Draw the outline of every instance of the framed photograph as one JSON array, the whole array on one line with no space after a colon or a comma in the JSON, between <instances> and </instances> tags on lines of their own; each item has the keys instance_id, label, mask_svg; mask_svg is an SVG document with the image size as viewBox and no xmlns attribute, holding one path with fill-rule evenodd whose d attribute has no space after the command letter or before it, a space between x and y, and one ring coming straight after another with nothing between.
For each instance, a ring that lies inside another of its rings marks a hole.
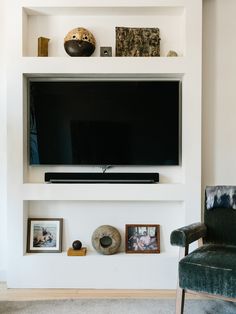
<instances>
[{"instance_id":1,"label":"framed photograph","mask_svg":"<svg viewBox=\"0 0 236 314\"><path fill-rule=\"evenodd\" d=\"M62 252L62 238L63 218L30 218L28 219L27 242L27 253L55 253Z\"/></svg>"},{"instance_id":2,"label":"framed photograph","mask_svg":"<svg viewBox=\"0 0 236 314\"><path fill-rule=\"evenodd\" d=\"M152 224L136 224L138 225L132 224L128 224L127 223L125 232L126 234L126 253L160 253L160 225Z\"/></svg>"}]
</instances>

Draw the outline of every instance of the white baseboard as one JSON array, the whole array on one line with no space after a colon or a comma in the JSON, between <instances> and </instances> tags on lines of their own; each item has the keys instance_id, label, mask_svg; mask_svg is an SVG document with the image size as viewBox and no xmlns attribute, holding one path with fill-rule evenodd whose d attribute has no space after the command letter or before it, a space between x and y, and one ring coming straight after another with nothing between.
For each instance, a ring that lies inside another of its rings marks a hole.
<instances>
[{"instance_id":1,"label":"white baseboard","mask_svg":"<svg viewBox=\"0 0 236 314\"><path fill-rule=\"evenodd\" d=\"M0 282L5 282L7 278L7 272L4 270L0 270Z\"/></svg>"}]
</instances>

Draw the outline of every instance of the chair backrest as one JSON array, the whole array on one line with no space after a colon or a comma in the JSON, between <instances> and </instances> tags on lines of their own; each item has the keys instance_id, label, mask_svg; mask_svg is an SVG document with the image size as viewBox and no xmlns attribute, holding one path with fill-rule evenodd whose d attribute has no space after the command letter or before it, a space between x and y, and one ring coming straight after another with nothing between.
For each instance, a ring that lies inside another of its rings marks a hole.
<instances>
[{"instance_id":1,"label":"chair backrest","mask_svg":"<svg viewBox=\"0 0 236 314\"><path fill-rule=\"evenodd\" d=\"M207 227L207 236L204 240L205 243L216 243L221 244L236 245L236 186L216 186L214 187L207 187L206 192L204 216L204 222Z\"/></svg>"}]
</instances>

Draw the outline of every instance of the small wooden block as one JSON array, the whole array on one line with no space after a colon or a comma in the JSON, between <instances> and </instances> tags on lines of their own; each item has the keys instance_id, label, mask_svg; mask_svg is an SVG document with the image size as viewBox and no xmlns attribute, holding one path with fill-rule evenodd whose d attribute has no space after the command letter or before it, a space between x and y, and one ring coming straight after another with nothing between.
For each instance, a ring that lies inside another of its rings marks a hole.
<instances>
[{"instance_id":1,"label":"small wooden block","mask_svg":"<svg viewBox=\"0 0 236 314\"><path fill-rule=\"evenodd\" d=\"M38 40L38 56L41 57L47 57L48 55L48 43L50 39L48 38L43 37L39 37Z\"/></svg>"},{"instance_id":2,"label":"small wooden block","mask_svg":"<svg viewBox=\"0 0 236 314\"><path fill-rule=\"evenodd\" d=\"M74 250L73 248L69 248L67 251L67 256L85 256L86 254L87 248L85 247L83 247L79 250Z\"/></svg>"}]
</instances>

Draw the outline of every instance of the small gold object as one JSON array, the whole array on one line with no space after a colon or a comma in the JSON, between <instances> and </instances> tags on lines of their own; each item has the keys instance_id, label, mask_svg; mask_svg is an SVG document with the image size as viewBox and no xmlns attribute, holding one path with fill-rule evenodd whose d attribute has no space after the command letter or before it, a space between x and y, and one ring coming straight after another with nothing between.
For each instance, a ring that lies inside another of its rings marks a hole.
<instances>
[{"instance_id":1,"label":"small gold object","mask_svg":"<svg viewBox=\"0 0 236 314\"><path fill-rule=\"evenodd\" d=\"M69 248L67 251L67 256L85 256L87 251L87 248L86 247L82 247L80 250L76 250L72 248Z\"/></svg>"},{"instance_id":2,"label":"small gold object","mask_svg":"<svg viewBox=\"0 0 236 314\"><path fill-rule=\"evenodd\" d=\"M39 37L38 40L38 57L47 57L48 55L48 43L50 39L43 37Z\"/></svg>"}]
</instances>

